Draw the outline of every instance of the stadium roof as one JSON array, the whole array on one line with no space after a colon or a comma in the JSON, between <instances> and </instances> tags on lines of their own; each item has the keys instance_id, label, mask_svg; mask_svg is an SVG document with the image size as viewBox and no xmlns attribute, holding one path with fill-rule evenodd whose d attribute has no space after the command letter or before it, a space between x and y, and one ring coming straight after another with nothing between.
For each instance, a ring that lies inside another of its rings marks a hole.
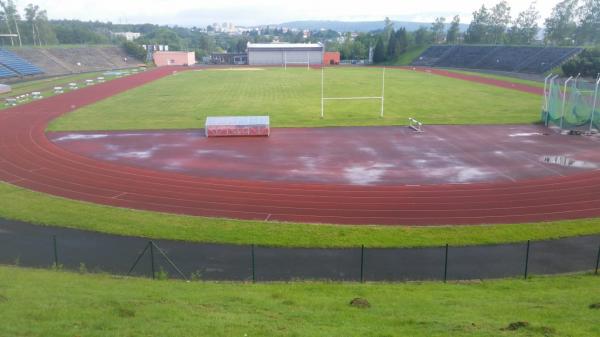
<instances>
[{"instance_id":1,"label":"stadium roof","mask_svg":"<svg viewBox=\"0 0 600 337\"><path fill-rule=\"evenodd\" d=\"M321 48L324 46L319 43L255 43L251 43L249 42L247 46L249 48L273 49L299 48Z\"/></svg>"}]
</instances>

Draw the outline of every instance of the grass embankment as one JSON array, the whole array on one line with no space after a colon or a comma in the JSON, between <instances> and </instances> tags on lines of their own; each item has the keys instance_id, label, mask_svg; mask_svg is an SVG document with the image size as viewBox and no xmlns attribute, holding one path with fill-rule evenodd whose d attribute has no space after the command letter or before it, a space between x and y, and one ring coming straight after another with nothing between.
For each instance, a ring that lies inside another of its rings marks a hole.
<instances>
[{"instance_id":1,"label":"grass embankment","mask_svg":"<svg viewBox=\"0 0 600 337\"><path fill-rule=\"evenodd\" d=\"M397 59L391 62L386 62L385 65L400 66L406 66L411 64L413 60L420 56L423 52L429 48L429 46L417 46L409 49L405 52L400 55Z\"/></svg>"},{"instance_id":2,"label":"grass embankment","mask_svg":"<svg viewBox=\"0 0 600 337\"><path fill-rule=\"evenodd\" d=\"M270 115L272 127L304 127L382 125L406 125L408 117L416 118L427 124L491 124L532 123L539 119L540 96L439 76L390 68L386 72L385 117L379 118L380 100L330 101L325 102L325 118L320 119L320 70L267 68L260 71L230 71L206 70L183 72L128 91L68 114L52 122L49 129L53 131L68 130L182 129L203 127L207 115ZM381 70L376 68L343 67L325 69L325 97L362 96L381 96Z\"/></svg>"},{"instance_id":3,"label":"grass embankment","mask_svg":"<svg viewBox=\"0 0 600 337\"><path fill-rule=\"evenodd\" d=\"M474 71L467 71L461 70L449 69L449 71L456 73L470 75L499 80L510 82L518 84L523 84L535 87L541 88L545 87L543 81L541 82L532 80L528 80L515 77L500 75Z\"/></svg>"},{"instance_id":4,"label":"grass embankment","mask_svg":"<svg viewBox=\"0 0 600 337\"><path fill-rule=\"evenodd\" d=\"M62 86L68 92L68 83L75 82L78 84L80 88L85 86L84 80L89 79L95 79L100 76L105 77L106 82L115 78L112 76L107 76L101 75L105 72L94 72L92 73L86 73L55 77L11 84L12 91L8 93L0 94L0 99L3 100L8 98L17 96L35 91L41 92L44 97L55 96L53 88L56 86ZM9 107L1 103L0 110Z\"/></svg>"},{"instance_id":5,"label":"grass embankment","mask_svg":"<svg viewBox=\"0 0 600 337\"><path fill-rule=\"evenodd\" d=\"M79 275L74 273L0 266L0 336L102 336L312 336L429 336L600 336L600 309L589 308L591 304L600 302L600 283L598 277L583 275L538 277L528 280L502 280L468 284L431 282L388 284L325 283L319 282L271 283L265 284L163 281L114 277L94 274ZM351 307L348 302L357 297L365 298L370 304L369 308ZM510 323L525 321L528 325L514 330L507 329Z\"/></svg>"},{"instance_id":6,"label":"grass embankment","mask_svg":"<svg viewBox=\"0 0 600 337\"><path fill-rule=\"evenodd\" d=\"M549 239L571 236L600 233L600 222L593 219L575 220L547 223L480 226L416 227L388 226L347 226L303 224L234 220L185 216L124 209L86 203L55 197L0 183L0 216L34 223L95 231L113 234L137 236L158 239L169 239L196 242L243 244L254 244L266 246L305 247L357 247L361 245L368 247L416 247L441 246L447 243L453 246L516 242Z\"/></svg>"}]
</instances>

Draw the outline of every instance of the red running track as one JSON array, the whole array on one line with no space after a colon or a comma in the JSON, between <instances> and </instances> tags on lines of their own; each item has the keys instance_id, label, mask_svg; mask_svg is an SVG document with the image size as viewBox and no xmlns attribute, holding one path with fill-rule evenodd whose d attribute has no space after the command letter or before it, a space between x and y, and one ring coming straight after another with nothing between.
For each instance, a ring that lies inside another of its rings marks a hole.
<instances>
[{"instance_id":1,"label":"red running track","mask_svg":"<svg viewBox=\"0 0 600 337\"><path fill-rule=\"evenodd\" d=\"M263 182L188 176L117 165L88 158L66 151L49 141L44 132L49 121L72 110L168 75L176 68L160 68L150 71L5 110L0 112L0 179L25 188L62 197L118 207L202 216L265 220L345 224L428 225L500 223L513 223L594 217L600 216L600 172L594 171L566 177L555 177L511 183L417 186L359 186Z\"/></svg>"}]
</instances>

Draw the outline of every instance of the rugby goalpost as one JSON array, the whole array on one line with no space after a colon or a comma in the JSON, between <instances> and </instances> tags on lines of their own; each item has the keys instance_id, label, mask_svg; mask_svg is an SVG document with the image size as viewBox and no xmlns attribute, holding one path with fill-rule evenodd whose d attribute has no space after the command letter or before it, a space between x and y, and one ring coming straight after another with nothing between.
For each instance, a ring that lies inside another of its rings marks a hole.
<instances>
[{"instance_id":1,"label":"rugby goalpost","mask_svg":"<svg viewBox=\"0 0 600 337\"><path fill-rule=\"evenodd\" d=\"M302 64L302 65L306 64L307 70L310 70L310 52L307 52L306 55L306 61L288 61L287 58L287 51L284 51L284 70L287 70L287 66L288 64L292 65L297 64Z\"/></svg>"},{"instance_id":2,"label":"rugby goalpost","mask_svg":"<svg viewBox=\"0 0 600 337\"><path fill-rule=\"evenodd\" d=\"M324 119L324 105L325 101L346 100L381 100L380 114L381 119L384 115L384 105L385 83L385 67L382 68L382 79L381 96L357 96L335 97L324 97L324 65L321 68L321 113L320 117Z\"/></svg>"}]
</instances>

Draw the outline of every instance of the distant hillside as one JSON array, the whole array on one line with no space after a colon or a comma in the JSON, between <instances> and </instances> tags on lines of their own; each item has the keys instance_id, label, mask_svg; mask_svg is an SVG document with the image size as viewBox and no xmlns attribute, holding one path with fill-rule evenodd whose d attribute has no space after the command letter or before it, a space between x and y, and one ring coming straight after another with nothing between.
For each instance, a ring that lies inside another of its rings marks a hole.
<instances>
[{"instance_id":1,"label":"distant hillside","mask_svg":"<svg viewBox=\"0 0 600 337\"><path fill-rule=\"evenodd\" d=\"M317 30L324 29L328 29L343 33L346 32L369 32L384 29L384 20L380 21L362 21L358 22L346 21L297 21L282 23L273 26L300 29ZM395 28L405 27L409 31L414 31L422 27L430 27L432 23L398 21L392 21ZM466 31L469 25L461 24L461 30Z\"/></svg>"}]
</instances>

